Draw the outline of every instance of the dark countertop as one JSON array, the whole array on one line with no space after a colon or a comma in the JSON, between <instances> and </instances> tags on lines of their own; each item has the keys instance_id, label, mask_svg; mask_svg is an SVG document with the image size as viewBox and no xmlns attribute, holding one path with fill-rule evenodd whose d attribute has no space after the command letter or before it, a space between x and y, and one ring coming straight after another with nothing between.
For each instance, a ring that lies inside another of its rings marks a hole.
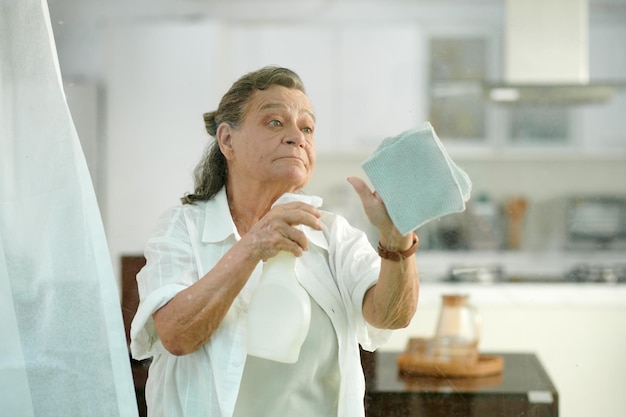
<instances>
[{"instance_id":1,"label":"dark countertop","mask_svg":"<svg viewBox=\"0 0 626 417\"><path fill-rule=\"evenodd\" d=\"M492 416L496 417L515 416L554 417L558 416L558 393L536 355L532 353L494 353L504 358L504 368L502 374L478 378L445 378L406 376L399 374L396 359L401 352L379 352L374 354L363 352L363 362L366 379L366 417L418 416L422 417L439 416L453 417L472 416Z\"/></svg>"}]
</instances>

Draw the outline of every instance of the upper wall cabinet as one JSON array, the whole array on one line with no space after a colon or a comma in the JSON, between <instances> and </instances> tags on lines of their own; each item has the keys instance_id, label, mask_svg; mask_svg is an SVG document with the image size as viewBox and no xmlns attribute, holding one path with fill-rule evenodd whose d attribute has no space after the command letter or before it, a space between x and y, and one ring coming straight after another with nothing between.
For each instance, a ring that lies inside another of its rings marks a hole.
<instances>
[{"instance_id":1,"label":"upper wall cabinet","mask_svg":"<svg viewBox=\"0 0 626 417\"><path fill-rule=\"evenodd\" d=\"M429 119L441 137L450 140L461 140L483 142L487 139L488 130L487 125L487 105L483 96L483 85L488 76L487 68L489 60L488 42L485 37L474 34L466 36L458 36L442 35L430 37L428 44L429 58L428 70L429 92Z\"/></svg>"},{"instance_id":2,"label":"upper wall cabinet","mask_svg":"<svg viewBox=\"0 0 626 417\"><path fill-rule=\"evenodd\" d=\"M425 37L428 65L427 82L429 87L428 116L444 143L454 149L484 149L490 151L497 150L509 152L554 150L575 152L626 151L626 127L618 121L626 111L626 57L624 48L617 46L617 39L626 40L626 26L610 22L600 25L596 23L590 27L589 48L589 62L591 83L612 85L614 93L612 98L604 102L581 102L566 101L555 103L526 101L507 103L491 101L485 86L495 81L502 81L502 59L504 52L502 46L501 31L477 27L428 33ZM546 84L542 94L546 94L553 85Z\"/></svg>"},{"instance_id":3,"label":"upper wall cabinet","mask_svg":"<svg viewBox=\"0 0 626 417\"><path fill-rule=\"evenodd\" d=\"M616 120L626 112L626 93L617 87L614 98L607 103L579 105L520 104L516 105L497 104L487 99L484 87L487 82L502 79L502 35L497 26L464 26L451 29L428 29L414 23L368 25L355 23L339 25L328 22L295 26L288 24L242 24L227 27L227 45L222 56L222 67L231 74L242 74L266 65L289 66L302 76L317 116L316 138L319 154L367 153L372 151L384 139L429 120L450 150L476 150L517 152L524 151L567 150L576 152L609 149L626 149L626 130ZM591 30L590 46L592 78L602 77L604 66L611 66L610 74L626 73L624 61L611 39L625 35L624 28L615 25Z\"/></svg>"},{"instance_id":4,"label":"upper wall cabinet","mask_svg":"<svg viewBox=\"0 0 626 417\"><path fill-rule=\"evenodd\" d=\"M461 32L440 33L429 35L427 40L428 52L429 118L441 138L450 146L511 147L523 144L530 144L538 146L558 144L567 144L575 139L571 123L570 106L560 106L535 104L496 105L489 101L485 87L490 80L497 79L501 70L498 65L501 54L496 46L497 40L494 32L486 32L482 29L468 30Z\"/></svg>"},{"instance_id":5,"label":"upper wall cabinet","mask_svg":"<svg viewBox=\"0 0 626 417\"><path fill-rule=\"evenodd\" d=\"M409 26L388 27L355 27L342 29L339 33L339 41L336 46L337 68L337 103L335 149L341 151L375 149L385 137L398 134L405 130L415 127L424 121L423 99L425 95L420 83L423 67L418 64L420 54L417 29Z\"/></svg>"},{"instance_id":6,"label":"upper wall cabinet","mask_svg":"<svg viewBox=\"0 0 626 417\"><path fill-rule=\"evenodd\" d=\"M420 69L417 30L411 26L375 27L341 27L330 25L303 26L248 25L232 28L230 53L232 58L232 73L241 74L268 65L286 66L294 70L302 77L316 114L317 121L316 140L319 153L343 153L373 149L386 137L415 126L423 119L423 112L419 107L419 92Z\"/></svg>"},{"instance_id":7,"label":"upper wall cabinet","mask_svg":"<svg viewBox=\"0 0 626 417\"><path fill-rule=\"evenodd\" d=\"M118 77L127 83L109 85L107 95L112 98L118 93L133 92L123 106L138 109L157 106L172 131L181 132L175 122L194 116L188 126L198 126L199 114L216 106L221 96L239 76L267 65L292 67L302 78L316 114L316 140L319 154L366 154L373 151L383 139L419 125L429 119L450 151L469 149L491 151L550 148L574 150L626 149L626 128L621 119L626 112L626 92L618 89L614 98L607 104L578 106L498 105L487 100L482 89L484 81L501 79L501 47L499 25L443 25L405 20L370 23L311 22L295 25L291 23L201 23L187 27L177 24L151 24L123 30L133 36L116 35L118 28L109 33L118 42L112 59L107 59L107 77ZM590 30L591 78L615 78L626 73L626 58L618 38L626 39L626 28L613 24ZM133 120L136 127L140 116L152 122L156 113L145 111ZM152 130L141 134L163 134L155 125L149 125ZM114 114L127 118L131 113L114 110ZM110 126L110 134L117 134L117 123ZM134 67L120 62L138 62Z\"/></svg>"}]
</instances>

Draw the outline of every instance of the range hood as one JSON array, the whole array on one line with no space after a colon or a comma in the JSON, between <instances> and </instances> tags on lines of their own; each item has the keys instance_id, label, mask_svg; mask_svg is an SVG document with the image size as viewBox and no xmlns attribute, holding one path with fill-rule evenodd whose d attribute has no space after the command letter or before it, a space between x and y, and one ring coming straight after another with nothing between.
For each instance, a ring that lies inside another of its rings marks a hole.
<instances>
[{"instance_id":1,"label":"range hood","mask_svg":"<svg viewBox=\"0 0 626 417\"><path fill-rule=\"evenodd\" d=\"M589 83L589 9L588 0L506 0L504 44L504 83L487 84L486 93L491 100L499 103L516 104L548 104L571 105L604 102L610 99L614 93L614 87L609 84Z\"/></svg>"}]
</instances>

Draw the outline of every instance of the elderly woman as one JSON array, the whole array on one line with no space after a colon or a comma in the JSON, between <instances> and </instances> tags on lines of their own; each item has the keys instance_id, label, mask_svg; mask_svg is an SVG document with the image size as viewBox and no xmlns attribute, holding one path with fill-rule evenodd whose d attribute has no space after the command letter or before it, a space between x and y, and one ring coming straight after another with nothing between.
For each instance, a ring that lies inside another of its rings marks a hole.
<instances>
[{"instance_id":1,"label":"elderly woman","mask_svg":"<svg viewBox=\"0 0 626 417\"><path fill-rule=\"evenodd\" d=\"M364 233L351 227L344 218L299 201L272 205L284 193L300 192L310 179L315 165L315 116L299 76L286 68L267 67L241 77L223 97L216 111L204 115L207 132L216 139L196 169L195 192L182 198L183 204L168 211L150 237L145 250L147 264L137 277L141 302L132 326L132 354L137 359L152 357L146 389L149 416L186 417L363 416L364 377L360 362L359 345L370 351L386 341L391 329L406 327L415 313L419 285L414 255L418 242L415 234L402 235L393 225L382 201L360 178L348 179L358 194L369 220L381 232L378 253L372 248ZM282 250L297 256L305 275L302 280L311 300L311 325L296 363L288 364L246 355L247 308L259 279L263 262L277 255ZM312 232L324 237L322 242L310 239Z\"/></svg>"}]
</instances>

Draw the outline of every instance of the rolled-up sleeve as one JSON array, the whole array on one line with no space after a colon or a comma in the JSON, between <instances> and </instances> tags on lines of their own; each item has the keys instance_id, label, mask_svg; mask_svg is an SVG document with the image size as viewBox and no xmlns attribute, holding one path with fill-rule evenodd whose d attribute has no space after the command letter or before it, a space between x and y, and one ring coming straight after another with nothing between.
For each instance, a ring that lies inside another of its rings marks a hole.
<instances>
[{"instance_id":1,"label":"rolled-up sleeve","mask_svg":"<svg viewBox=\"0 0 626 417\"><path fill-rule=\"evenodd\" d=\"M130 334L131 338L131 354L136 359L144 359L153 355L160 344L158 336L155 330L152 315L181 291L190 286L199 279L197 265L193 256L193 251L186 228L184 217L180 208L174 208L162 216L150 237L145 247L146 264L137 275L138 290L140 301L137 312L132 322Z\"/></svg>"}]
</instances>

